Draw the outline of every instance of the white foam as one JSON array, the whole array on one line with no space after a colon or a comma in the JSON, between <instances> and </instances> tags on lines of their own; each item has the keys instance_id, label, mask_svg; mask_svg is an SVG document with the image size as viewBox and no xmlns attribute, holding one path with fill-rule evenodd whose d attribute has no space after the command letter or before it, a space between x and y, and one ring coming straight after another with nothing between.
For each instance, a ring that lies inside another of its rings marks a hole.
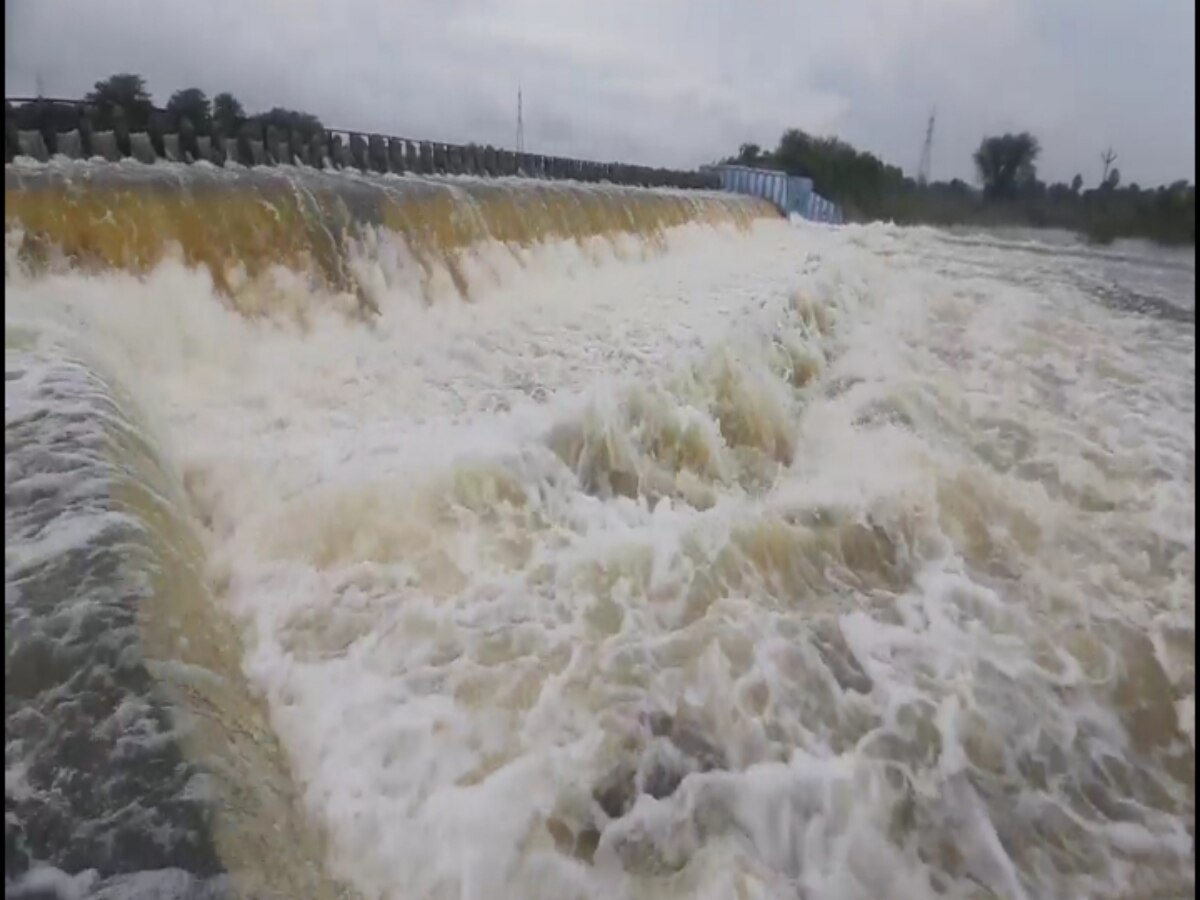
<instances>
[{"instance_id":1,"label":"white foam","mask_svg":"<svg viewBox=\"0 0 1200 900\"><path fill-rule=\"evenodd\" d=\"M1119 822L1036 780L1041 766L1065 783L1096 785L1092 755L1114 746L1126 765L1162 776L1164 762L1125 743L1129 711L1116 700L1077 626L1161 629L1158 593L1183 576L1164 549L1171 541L1193 556L1194 344L1157 322L1123 319L1050 274L1095 264L1087 256L1054 262L1038 247L1042 281L1007 276L1031 249L890 228L820 229L774 223L743 236L681 228L662 257L594 260L577 247L549 246L517 267L508 251L483 247L469 268L486 288L473 303L419 301L395 260L376 248L359 259L383 315L370 329L303 295L310 327L241 318L220 305L204 277L169 264L141 279L114 275L11 278L6 323L33 321L80 333L137 392L169 446L208 534L214 581L245 627L250 677L264 691L314 816L331 829L333 864L368 896L716 896L925 897L939 884L982 882L1002 896L1066 896L1094 883L1064 860L1173 847L1161 870L1187 885L1176 826L1193 808L1130 807ZM592 489L549 448L554 430L590 414L609 431L630 471L644 477L673 452L661 436L694 421L720 460L651 496ZM651 767L640 716L664 709L694 724L731 770L689 775L670 797L640 796L629 814L609 825L590 793L623 758ZM761 400L762 421L782 416L791 451L779 468L753 437L735 448L722 441L750 399ZM790 388L768 361L777 339L827 362L813 383ZM576 833L602 831L591 864L557 850L549 819ZM1108 869L1110 897L1141 872L1136 861ZM825 331L795 312L797 294L829 312ZM1185 626L1194 622L1194 590L1171 600ZM1047 796L1077 819L1032 814ZM1069 847L1055 857L1038 826ZM890 551L862 543L882 532ZM1121 382L1098 359L1136 377Z\"/></svg>"}]
</instances>

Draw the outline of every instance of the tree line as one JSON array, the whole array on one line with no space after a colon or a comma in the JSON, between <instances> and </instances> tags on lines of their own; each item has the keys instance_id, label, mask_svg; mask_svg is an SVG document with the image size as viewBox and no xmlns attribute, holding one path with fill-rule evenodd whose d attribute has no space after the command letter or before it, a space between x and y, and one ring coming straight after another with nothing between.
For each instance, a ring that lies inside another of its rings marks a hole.
<instances>
[{"instance_id":1,"label":"tree line","mask_svg":"<svg viewBox=\"0 0 1200 900\"><path fill-rule=\"evenodd\" d=\"M817 137L794 127L784 131L773 151L748 142L724 162L777 170L811 178L818 193L840 205L849 221L888 220L901 224L955 225L962 224L1056 227L1077 231L1100 243L1124 237L1140 237L1171 244L1195 244L1195 186L1184 180L1145 190L1135 183L1122 185L1119 169L1109 167L1115 155L1106 153L1104 174L1099 185L1086 189L1079 173L1069 183L1046 184L1038 178L1036 164L1042 147L1028 131L984 137L972 158L982 191L958 179L919 184L900 169L835 137ZM318 116L280 107L248 116L241 102L227 91L210 99L202 89L191 87L173 92L163 110L156 109L143 76L122 72L97 82L85 98L99 129L122 125L129 131L149 131L153 123L171 130L196 134L234 136L246 124L273 126L307 141L325 130ZM35 102L12 111L20 128L51 127L65 132L75 127L70 108Z\"/></svg>"},{"instance_id":2,"label":"tree line","mask_svg":"<svg viewBox=\"0 0 1200 900\"><path fill-rule=\"evenodd\" d=\"M91 108L95 127L108 130L121 124L131 132L146 131L155 123L172 131L192 130L195 134L235 136L245 124L268 125L297 133L306 141L326 130L319 118L309 113L278 107L248 116L240 101L231 93L223 92L210 99L203 90L193 87L178 90L171 94L164 109L155 107L144 77L130 73L119 73L97 82L83 100ZM13 111L19 128L37 128L47 122L58 131L74 128L73 111L54 104L33 102Z\"/></svg>"},{"instance_id":3,"label":"tree line","mask_svg":"<svg viewBox=\"0 0 1200 900\"><path fill-rule=\"evenodd\" d=\"M840 205L848 221L890 220L900 224L956 225L961 224L1054 227L1076 231L1101 244L1120 238L1144 238L1167 244L1195 244L1195 186L1185 180L1147 189L1133 183L1123 186L1119 169L1109 167L1116 155L1106 152L1104 174L1099 184L1085 189L1083 177L1077 173L1070 183L1046 184L1038 178L1036 164L1042 146L1029 131L984 137L972 157L981 190L958 179L921 183L904 175L903 171L834 137L817 137L794 128L785 131L773 151L748 142L724 162L783 171L812 179L817 192Z\"/></svg>"}]
</instances>

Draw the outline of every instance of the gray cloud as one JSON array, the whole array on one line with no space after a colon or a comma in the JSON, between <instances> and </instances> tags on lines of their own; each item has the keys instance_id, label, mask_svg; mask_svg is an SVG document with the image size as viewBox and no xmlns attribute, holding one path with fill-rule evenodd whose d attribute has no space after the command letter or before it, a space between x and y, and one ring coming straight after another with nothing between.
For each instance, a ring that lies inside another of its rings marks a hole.
<instances>
[{"instance_id":1,"label":"gray cloud","mask_svg":"<svg viewBox=\"0 0 1200 900\"><path fill-rule=\"evenodd\" d=\"M1125 180L1151 184L1195 175L1195 6L1188 0L860 0L848 3L722 0L604 0L445 0L441 2L226 0L180 4L117 0L106 2L6 1L6 93L32 94L40 77L45 94L74 96L115 70L145 74L159 103L176 87L198 85L211 94L230 89L252 110L278 105L310 109L331 125L438 139L513 144L517 82L524 88L527 146L536 151L668 165L695 165L732 152L744 140L772 146L785 126L836 134L910 171L915 167L929 109L938 107L934 176L972 178L970 154L984 133L1029 128L1043 143L1042 174L1049 179L1099 178L1099 151L1114 145Z\"/></svg>"}]
</instances>

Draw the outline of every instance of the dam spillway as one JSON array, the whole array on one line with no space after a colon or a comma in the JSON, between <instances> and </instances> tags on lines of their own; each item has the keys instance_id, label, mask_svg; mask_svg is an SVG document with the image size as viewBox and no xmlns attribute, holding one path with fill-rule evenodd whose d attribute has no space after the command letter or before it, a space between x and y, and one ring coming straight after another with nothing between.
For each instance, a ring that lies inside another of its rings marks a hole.
<instances>
[{"instance_id":1,"label":"dam spillway","mask_svg":"<svg viewBox=\"0 0 1200 900\"><path fill-rule=\"evenodd\" d=\"M10 896L217 897L762 898L1188 896L1194 888L1194 333L1194 259L1141 247L1089 248L1045 238L787 222L770 203L726 194L542 181L59 160L6 166L6 891Z\"/></svg>"}]
</instances>

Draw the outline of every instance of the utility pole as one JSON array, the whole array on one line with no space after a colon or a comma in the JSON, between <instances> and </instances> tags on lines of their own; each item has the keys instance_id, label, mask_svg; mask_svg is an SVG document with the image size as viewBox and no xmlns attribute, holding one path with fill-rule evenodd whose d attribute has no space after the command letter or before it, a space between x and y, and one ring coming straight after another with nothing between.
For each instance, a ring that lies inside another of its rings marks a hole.
<instances>
[{"instance_id":1,"label":"utility pole","mask_svg":"<svg viewBox=\"0 0 1200 900\"><path fill-rule=\"evenodd\" d=\"M525 153L525 147L522 100L522 93L520 85L518 85L517 106L516 145L516 153Z\"/></svg>"},{"instance_id":2,"label":"utility pole","mask_svg":"<svg viewBox=\"0 0 1200 900\"><path fill-rule=\"evenodd\" d=\"M917 173L917 183L923 186L928 182L931 172L931 158L936 112L935 106L929 118Z\"/></svg>"},{"instance_id":3,"label":"utility pole","mask_svg":"<svg viewBox=\"0 0 1200 900\"><path fill-rule=\"evenodd\" d=\"M1105 152L1101 154L1101 158L1104 165L1101 185L1107 184L1109 172L1112 164L1117 158L1117 155L1110 146Z\"/></svg>"}]
</instances>

